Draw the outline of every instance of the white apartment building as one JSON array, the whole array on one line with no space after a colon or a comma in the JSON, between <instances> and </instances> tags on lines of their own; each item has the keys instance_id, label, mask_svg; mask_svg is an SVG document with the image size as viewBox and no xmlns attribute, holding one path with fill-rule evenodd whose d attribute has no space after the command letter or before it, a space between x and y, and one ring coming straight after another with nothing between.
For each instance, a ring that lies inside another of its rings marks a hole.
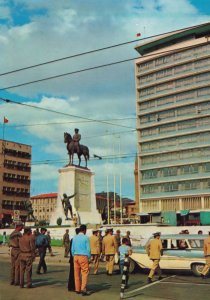
<instances>
[{"instance_id":1,"label":"white apartment building","mask_svg":"<svg viewBox=\"0 0 210 300\"><path fill-rule=\"evenodd\" d=\"M138 159L140 194L140 212L179 211L183 210L204 211L210 209L210 22L185 30L179 30L171 34L167 34L139 45L135 48L141 56L136 61L136 101L138 144Z\"/></svg>"}]
</instances>

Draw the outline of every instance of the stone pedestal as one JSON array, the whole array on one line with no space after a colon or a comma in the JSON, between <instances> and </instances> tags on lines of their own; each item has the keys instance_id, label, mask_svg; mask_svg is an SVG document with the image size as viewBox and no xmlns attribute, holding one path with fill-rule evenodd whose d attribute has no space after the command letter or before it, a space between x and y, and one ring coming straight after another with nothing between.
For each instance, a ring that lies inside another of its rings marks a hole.
<instances>
[{"instance_id":1,"label":"stone pedestal","mask_svg":"<svg viewBox=\"0 0 210 300\"><path fill-rule=\"evenodd\" d=\"M85 224L89 223L94 224L101 224L101 216L96 208L96 201L94 179L94 173L87 169L74 166L71 166L59 169L59 182L58 191L57 204L56 209L52 216L50 221L50 225L57 225L57 220L60 216L62 219L62 225L68 225L73 226L73 220L66 220L61 200L64 193L70 196L76 193L75 197L70 199L70 202L72 206L73 214L77 214L76 215L78 219L78 224ZM70 219L70 212L68 212L68 216Z\"/></svg>"}]
</instances>

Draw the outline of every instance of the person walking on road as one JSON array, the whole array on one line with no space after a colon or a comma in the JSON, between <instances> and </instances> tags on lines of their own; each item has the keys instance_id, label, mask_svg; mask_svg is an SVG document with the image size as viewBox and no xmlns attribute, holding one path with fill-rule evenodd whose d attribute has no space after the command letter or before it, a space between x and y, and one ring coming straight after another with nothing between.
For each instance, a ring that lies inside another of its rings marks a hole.
<instances>
[{"instance_id":1,"label":"person walking on road","mask_svg":"<svg viewBox=\"0 0 210 300\"><path fill-rule=\"evenodd\" d=\"M40 259L37 268L37 274L41 274L41 269L42 267L45 274L47 271L47 266L45 261L46 251L49 245L48 242L48 240L45 234L47 230L46 228L41 228L41 231L39 235L37 236L36 241L36 248L38 248L39 255Z\"/></svg>"},{"instance_id":2,"label":"person walking on road","mask_svg":"<svg viewBox=\"0 0 210 300\"><path fill-rule=\"evenodd\" d=\"M87 292L87 286L89 271L89 260L91 256L90 249L90 243L89 239L86 235L86 229L87 231L86 225L80 225L80 230L78 235L74 236L72 244L72 254L74 258L74 266L75 286L75 290L77 294L82 294L82 296L87 296L91 294L88 290Z\"/></svg>"},{"instance_id":3,"label":"person walking on road","mask_svg":"<svg viewBox=\"0 0 210 300\"><path fill-rule=\"evenodd\" d=\"M162 244L160 238L161 233L159 232L153 233L154 239L150 240L146 247L146 250L148 255L153 262L148 278L148 283L151 283L152 281L153 275L154 277L155 272L157 272L159 277L158 276L159 281L162 277L161 276L161 270L159 265L162 252Z\"/></svg>"},{"instance_id":4,"label":"person walking on road","mask_svg":"<svg viewBox=\"0 0 210 300\"><path fill-rule=\"evenodd\" d=\"M201 276L204 280L205 279L207 278L206 274L207 275L210 268L210 231L208 232L209 236L204 240L204 247L203 245L205 260L206 258L206 263L202 271Z\"/></svg>"},{"instance_id":5,"label":"person walking on road","mask_svg":"<svg viewBox=\"0 0 210 300\"><path fill-rule=\"evenodd\" d=\"M10 284L13 285L19 285L20 281L20 263L19 259L20 251L19 244L19 240L22 236L21 231L23 229L23 225L21 222L16 224L15 229L11 234L9 238L9 246L11 249L11 279Z\"/></svg>"},{"instance_id":6,"label":"person walking on road","mask_svg":"<svg viewBox=\"0 0 210 300\"><path fill-rule=\"evenodd\" d=\"M109 229L107 229L107 235L103 238L102 245L102 253L105 255L106 259L106 269L107 275L112 275L114 267L114 261L115 253L118 253L118 247L115 236L113 236L113 229L111 228Z\"/></svg>"},{"instance_id":7,"label":"person walking on road","mask_svg":"<svg viewBox=\"0 0 210 300\"><path fill-rule=\"evenodd\" d=\"M53 251L52 253L51 240L50 231L47 231L47 235L46 236L48 240L48 249L51 256L54 256Z\"/></svg>"},{"instance_id":8,"label":"person walking on road","mask_svg":"<svg viewBox=\"0 0 210 300\"><path fill-rule=\"evenodd\" d=\"M66 229L66 232L63 237L63 245L65 250L64 251L64 257L68 257L69 250L70 246L70 242L69 229Z\"/></svg>"},{"instance_id":9,"label":"person walking on road","mask_svg":"<svg viewBox=\"0 0 210 300\"><path fill-rule=\"evenodd\" d=\"M19 242L20 250L20 287L23 288L24 286L24 275L26 271L27 283L27 288L31 288L32 286L32 266L33 262L35 259L35 242L32 236L32 232L31 228L27 227L24 230L24 235L20 238Z\"/></svg>"},{"instance_id":10,"label":"person walking on road","mask_svg":"<svg viewBox=\"0 0 210 300\"><path fill-rule=\"evenodd\" d=\"M70 242L70 252L69 250L70 256L69 262L70 264L69 276L68 285L68 291L75 291L75 286L74 269L74 259L72 253L72 245L74 237L73 237ZM81 229L77 228L75 230L75 234L78 235L78 234L80 230Z\"/></svg>"},{"instance_id":11,"label":"person walking on road","mask_svg":"<svg viewBox=\"0 0 210 300\"><path fill-rule=\"evenodd\" d=\"M100 242L98 234L99 230L93 230L92 233L93 233L91 237L90 236L90 241L91 257L91 261L93 264L93 271L95 275L98 273L99 261L101 251L100 246Z\"/></svg>"}]
</instances>

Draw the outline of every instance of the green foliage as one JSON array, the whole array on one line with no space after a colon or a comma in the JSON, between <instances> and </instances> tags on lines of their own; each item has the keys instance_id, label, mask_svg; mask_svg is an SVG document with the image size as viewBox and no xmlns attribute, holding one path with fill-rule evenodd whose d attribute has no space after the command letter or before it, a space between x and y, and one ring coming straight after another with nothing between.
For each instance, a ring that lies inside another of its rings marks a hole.
<instances>
[{"instance_id":1,"label":"green foliage","mask_svg":"<svg viewBox=\"0 0 210 300\"><path fill-rule=\"evenodd\" d=\"M51 246L54 247L62 247L62 240L56 239L51 239Z\"/></svg>"},{"instance_id":2,"label":"green foliage","mask_svg":"<svg viewBox=\"0 0 210 300\"><path fill-rule=\"evenodd\" d=\"M60 216L57 220L57 225L60 226L61 226L62 222L62 218Z\"/></svg>"}]
</instances>

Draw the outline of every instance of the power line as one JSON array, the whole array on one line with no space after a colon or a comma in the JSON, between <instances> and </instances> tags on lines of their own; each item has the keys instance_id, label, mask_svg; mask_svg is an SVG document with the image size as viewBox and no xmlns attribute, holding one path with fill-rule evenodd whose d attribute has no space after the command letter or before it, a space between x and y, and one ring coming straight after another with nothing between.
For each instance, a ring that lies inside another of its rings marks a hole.
<instances>
[{"instance_id":1,"label":"power line","mask_svg":"<svg viewBox=\"0 0 210 300\"><path fill-rule=\"evenodd\" d=\"M48 61L42 63L36 64L30 66L24 67L17 69L5 72L0 74L0 76L3 76L17 72L18 72L29 69L38 67L49 64L65 60L78 57L81 56L98 52L122 46L136 42L154 38L163 35L172 33L177 32L177 30L172 30L174 31L170 31L163 33L149 36L149 37L142 38L129 41L108 46L80 53L64 57ZM200 25L194 25L196 26L187 27L179 29L178 31L180 30L185 30L195 28ZM201 25L204 25L209 23L205 23Z\"/></svg>"},{"instance_id":2,"label":"power line","mask_svg":"<svg viewBox=\"0 0 210 300\"><path fill-rule=\"evenodd\" d=\"M8 124L7 127L13 128L26 127L45 126L58 125L70 124L74 124L91 123L96 121L92 121L90 120L88 121L76 121L60 122L54 122L42 123L26 124L12 125ZM131 120L136 120L136 117L129 117L127 118L119 118L115 119L101 120L102 121L114 121Z\"/></svg>"},{"instance_id":3,"label":"power line","mask_svg":"<svg viewBox=\"0 0 210 300\"><path fill-rule=\"evenodd\" d=\"M127 126L120 124L116 124L111 122L99 120L89 118L75 115L70 114L62 112L59 112L51 109L43 108L33 105L31 105L15 101L8 99L7 99L0 97L0 101L1 100L7 103L19 105L24 106L31 108L34 108L39 110L46 111L53 113L67 116L77 118L94 122L110 125L120 127L127 128L131 129L136 130L135 128L128 126Z\"/></svg>"},{"instance_id":4,"label":"power line","mask_svg":"<svg viewBox=\"0 0 210 300\"><path fill-rule=\"evenodd\" d=\"M190 46L188 46L174 49L162 51L150 54L145 55L141 57L141 56L133 58L131 58L119 61L109 63L96 66L78 70L61 74L48 77L31 81L27 82L0 88L0 91L7 90L19 87L41 82L50 80L63 77L85 72L106 67L110 67L111 66L120 64L136 60L144 59L148 57L152 57L162 54L167 54L176 52L179 50L185 50L190 49L194 47L194 45ZM210 42L206 42L207 45Z\"/></svg>"}]
</instances>

